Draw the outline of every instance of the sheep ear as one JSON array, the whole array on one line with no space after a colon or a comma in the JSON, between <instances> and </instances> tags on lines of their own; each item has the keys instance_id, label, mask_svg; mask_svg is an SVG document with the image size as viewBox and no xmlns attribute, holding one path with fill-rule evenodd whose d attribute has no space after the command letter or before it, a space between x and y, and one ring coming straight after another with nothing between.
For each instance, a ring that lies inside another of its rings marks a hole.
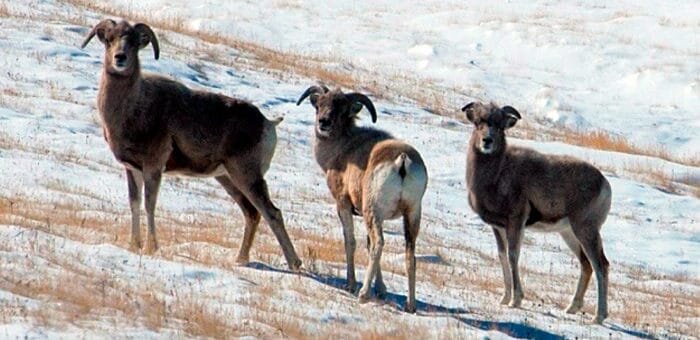
<instances>
[{"instance_id":1,"label":"sheep ear","mask_svg":"<svg viewBox=\"0 0 700 340\"><path fill-rule=\"evenodd\" d=\"M352 104L351 109L351 113L354 115L358 114L362 109L363 105L361 103L357 102L356 102Z\"/></svg>"},{"instance_id":2,"label":"sheep ear","mask_svg":"<svg viewBox=\"0 0 700 340\"><path fill-rule=\"evenodd\" d=\"M139 49L145 48L149 43L152 45L154 53L154 57L157 61L159 58L159 44L156 35L148 25L142 23L138 23L133 27L139 34Z\"/></svg>"},{"instance_id":3,"label":"sheep ear","mask_svg":"<svg viewBox=\"0 0 700 340\"><path fill-rule=\"evenodd\" d=\"M346 99L347 98L353 103L351 109L354 111L356 104L360 104L360 106L364 105L370 113L373 123L376 123L377 117L376 110L373 104L369 98L363 94L359 93L350 93L346 95Z\"/></svg>"},{"instance_id":4,"label":"sheep ear","mask_svg":"<svg viewBox=\"0 0 700 340\"><path fill-rule=\"evenodd\" d=\"M462 107L461 111L465 112L466 116L466 117L470 122L474 122L474 112L476 108L481 106L481 103L477 102L472 102Z\"/></svg>"},{"instance_id":5,"label":"sheep ear","mask_svg":"<svg viewBox=\"0 0 700 340\"><path fill-rule=\"evenodd\" d=\"M512 127L516 124L518 120L522 118L518 111L512 107L510 106L505 106L500 110L504 113L505 117L505 129L511 128Z\"/></svg>"},{"instance_id":6,"label":"sheep ear","mask_svg":"<svg viewBox=\"0 0 700 340\"><path fill-rule=\"evenodd\" d=\"M104 44L105 42L105 30L113 28L117 23L113 20L109 19L105 19L92 28L85 39L81 45L81 49L86 47L86 46L91 40L96 34L99 40Z\"/></svg>"}]
</instances>

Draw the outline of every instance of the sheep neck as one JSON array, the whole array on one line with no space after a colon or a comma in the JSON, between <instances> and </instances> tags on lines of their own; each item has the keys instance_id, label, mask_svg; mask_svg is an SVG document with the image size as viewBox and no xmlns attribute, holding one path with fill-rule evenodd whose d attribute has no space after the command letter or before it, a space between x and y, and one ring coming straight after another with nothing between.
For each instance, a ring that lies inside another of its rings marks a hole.
<instances>
[{"instance_id":1,"label":"sheep neck","mask_svg":"<svg viewBox=\"0 0 700 340\"><path fill-rule=\"evenodd\" d=\"M503 168L503 163L505 158L507 145L504 139L503 145L497 152L490 154L484 154L478 151L475 138L473 136L469 144L467 174L467 182L470 189L476 189L476 187L486 187L491 186L497 183Z\"/></svg>"},{"instance_id":2,"label":"sheep neck","mask_svg":"<svg viewBox=\"0 0 700 340\"><path fill-rule=\"evenodd\" d=\"M354 149L362 139L362 130L353 125L349 127L337 136L331 137L322 137L315 133L314 144L314 152L317 162L324 172L334 168L341 164L338 160L349 152L348 150Z\"/></svg>"},{"instance_id":3,"label":"sheep neck","mask_svg":"<svg viewBox=\"0 0 700 340\"><path fill-rule=\"evenodd\" d=\"M139 95L141 87L141 80L140 67L134 64L135 71L127 75L117 74L109 71L105 68L102 73L98 97L98 108L103 119L108 127L114 126L113 121L126 114L136 105L137 100L135 100Z\"/></svg>"}]
</instances>

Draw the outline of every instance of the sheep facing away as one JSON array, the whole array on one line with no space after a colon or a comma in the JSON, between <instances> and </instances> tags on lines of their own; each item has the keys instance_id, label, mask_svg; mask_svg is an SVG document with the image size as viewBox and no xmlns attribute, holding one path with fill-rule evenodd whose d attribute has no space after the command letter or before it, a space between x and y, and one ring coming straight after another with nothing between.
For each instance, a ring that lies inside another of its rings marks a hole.
<instances>
[{"instance_id":1,"label":"sheep facing away","mask_svg":"<svg viewBox=\"0 0 700 340\"><path fill-rule=\"evenodd\" d=\"M370 99L359 93L344 93L339 90L329 91L325 86L311 86L298 99L297 106L308 96L316 111L314 152L316 160L325 173L329 189L336 202L338 215L343 227L347 265L348 290L354 292L356 284L354 266L354 255L356 244L354 235L353 214L363 216L368 230L369 264L359 296L359 302L366 302L370 296L370 285L376 276L375 289L380 296L387 292L382 279L380 261L384 242L382 226L384 220L402 217L404 222L406 274L408 278L408 298L404 309L408 312L415 312L415 243L420 227L422 198L426 189L428 177L425 165L419 153L412 147L381 130L356 126L354 121L364 105L369 111L375 123L376 111Z\"/></svg>"},{"instance_id":2,"label":"sheep facing away","mask_svg":"<svg viewBox=\"0 0 700 340\"><path fill-rule=\"evenodd\" d=\"M600 230L605 221L611 205L611 187L600 171L590 164L570 157L546 155L530 149L506 145L505 131L515 125L522 116L511 106L499 107L493 104L473 102L462 108L474 128L468 145L466 178L469 195L469 205L484 221L492 226L495 236L504 279L505 293L500 303L519 308L523 295L518 269L518 261L523 231L528 230L559 232L568 246L580 260L581 272L575 293L566 313L575 313L583 307L583 300L593 269L596 274L598 289L597 312L592 322L601 323L607 316L608 262L604 254Z\"/></svg>"},{"instance_id":3,"label":"sheep facing away","mask_svg":"<svg viewBox=\"0 0 700 340\"><path fill-rule=\"evenodd\" d=\"M149 26L139 23L132 26L126 21L117 22L107 19L97 24L90 32L82 44L83 49L95 35L105 45L104 61L97 101L105 138L116 159L125 166L132 217L132 224L130 248L135 252L141 249L140 222L141 196L144 190L148 227L146 254L157 250L154 213L162 172L201 177L214 177L240 207L246 220L243 240L236 259L239 264L246 264L249 259L249 253L261 216L267 221L280 244L290 269L298 269L301 264L285 228L281 212L271 202L264 177L274 153L277 141L275 126L280 122L267 120L257 107L247 102L213 93L191 90L180 83L158 75L142 75L138 55L138 51L151 43L156 60L159 56L159 46L156 36Z\"/></svg>"}]
</instances>

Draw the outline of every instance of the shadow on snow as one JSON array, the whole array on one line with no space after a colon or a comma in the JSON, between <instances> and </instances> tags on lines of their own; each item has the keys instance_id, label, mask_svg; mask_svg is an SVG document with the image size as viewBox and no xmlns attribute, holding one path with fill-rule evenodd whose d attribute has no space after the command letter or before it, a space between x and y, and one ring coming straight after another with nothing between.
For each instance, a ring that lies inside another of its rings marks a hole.
<instances>
[{"instance_id":1,"label":"shadow on snow","mask_svg":"<svg viewBox=\"0 0 700 340\"><path fill-rule=\"evenodd\" d=\"M467 309L456 307L449 307L432 304L418 300L416 300L417 315L422 316L438 316L451 317L459 321L468 326L488 331L497 331L514 338L561 339L565 339L564 337L532 326L524 324L512 322L503 322L473 319L461 315L469 313ZM307 277L325 285L344 291L347 284L347 280L342 278L328 275L323 275L307 272L302 272L298 274ZM402 310L407 300L406 296L387 292L384 301L393 306L398 310ZM259 262L251 262L247 267L261 270L282 273L294 274L292 271L275 268ZM358 289L362 286L358 281Z\"/></svg>"}]
</instances>

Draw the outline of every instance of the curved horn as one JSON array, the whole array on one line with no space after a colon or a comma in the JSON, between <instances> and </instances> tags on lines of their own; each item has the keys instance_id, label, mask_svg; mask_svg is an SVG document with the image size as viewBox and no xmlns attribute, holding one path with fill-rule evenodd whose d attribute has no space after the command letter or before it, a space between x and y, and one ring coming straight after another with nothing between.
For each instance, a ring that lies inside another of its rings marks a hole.
<instances>
[{"instance_id":1,"label":"curved horn","mask_svg":"<svg viewBox=\"0 0 700 340\"><path fill-rule=\"evenodd\" d=\"M373 104L369 98L363 94L359 93L350 93L346 95L346 97L353 102L359 102L365 106L371 114L372 122L375 123L377 119L377 116L375 108Z\"/></svg>"},{"instance_id":2,"label":"curved horn","mask_svg":"<svg viewBox=\"0 0 700 340\"><path fill-rule=\"evenodd\" d=\"M522 119L522 118L519 112L514 108L510 106L505 106L501 109L504 113L509 114L514 116L518 119Z\"/></svg>"},{"instance_id":3,"label":"curved horn","mask_svg":"<svg viewBox=\"0 0 700 340\"><path fill-rule=\"evenodd\" d=\"M461 108L461 111L465 112L470 109L476 105L478 104L475 102L470 102L470 103Z\"/></svg>"},{"instance_id":4,"label":"curved horn","mask_svg":"<svg viewBox=\"0 0 700 340\"><path fill-rule=\"evenodd\" d=\"M296 104L298 106L302 103L304 99L305 99L312 94L321 93L321 94L325 93L329 91L327 87L322 85L321 86L315 85L310 87L301 95Z\"/></svg>"},{"instance_id":5,"label":"curved horn","mask_svg":"<svg viewBox=\"0 0 700 340\"><path fill-rule=\"evenodd\" d=\"M152 46L154 52L154 56L157 61L159 58L159 44L156 36L152 29L148 25L141 23L137 23L133 28L142 35L147 36Z\"/></svg>"},{"instance_id":6,"label":"curved horn","mask_svg":"<svg viewBox=\"0 0 700 340\"><path fill-rule=\"evenodd\" d=\"M102 29L110 27L110 28L115 26L116 24L115 20L109 19L104 19L92 28L88 35L84 40L81 46L81 49L86 48L84 47L88 44L98 31L100 29Z\"/></svg>"}]
</instances>

